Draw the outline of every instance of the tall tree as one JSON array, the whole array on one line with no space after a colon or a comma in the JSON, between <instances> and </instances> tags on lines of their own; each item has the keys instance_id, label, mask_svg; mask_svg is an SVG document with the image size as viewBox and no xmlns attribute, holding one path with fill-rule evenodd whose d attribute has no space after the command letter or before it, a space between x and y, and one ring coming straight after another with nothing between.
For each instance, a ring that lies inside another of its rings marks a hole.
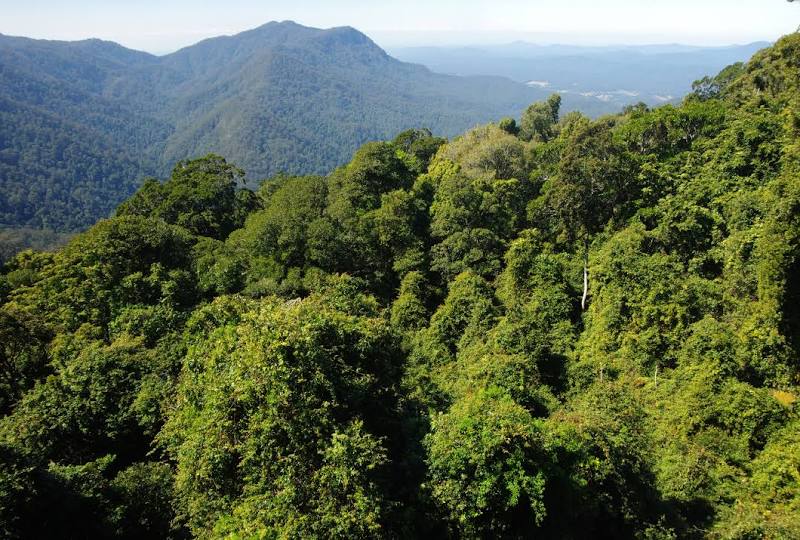
<instances>
[{"instance_id":1,"label":"tall tree","mask_svg":"<svg viewBox=\"0 0 800 540\"><path fill-rule=\"evenodd\" d=\"M609 220L623 210L624 203L631 195L631 176L630 166L622 149L614 143L610 122L578 124L567 138L556 173L545 185L545 212L557 229L566 235L568 240L580 242L583 252L583 291L581 305L585 309L588 296L589 280L588 266L590 241L592 236L603 228Z\"/></svg>"},{"instance_id":2,"label":"tall tree","mask_svg":"<svg viewBox=\"0 0 800 540\"><path fill-rule=\"evenodd\" d=\"M522 116L519 129L519 134L522 139L527 140L533 140L545 142L553 138L555 134L554 129L558 121L561 102L561 96L555 92L546 101L534 103L527 108Z\"/></svg>"}]
</instances>

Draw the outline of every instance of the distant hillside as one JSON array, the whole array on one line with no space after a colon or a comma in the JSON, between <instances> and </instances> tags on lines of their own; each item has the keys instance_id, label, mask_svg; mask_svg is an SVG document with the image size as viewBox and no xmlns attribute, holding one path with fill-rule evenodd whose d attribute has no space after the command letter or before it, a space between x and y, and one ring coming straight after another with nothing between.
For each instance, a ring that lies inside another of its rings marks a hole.
<instances>
[{"instance_id":1,"label":"distant hillside","mask_svg":"<svg viewBox=\"0 0 800 540\"><path fill-rule=\"evenodd\" d=\"M86 226L107 213L121 198L137 187L140 176L157 172L153 162L159 143L173 130L168 124L141 113L135 105L109 95L108 89L136 66L157 61L156 57L128 50L118 45L94 40L75 43L40 41L0 36L0 224L46 227L68 230Z\"/></svg>"},{"instance_id":2,"label":"distant hillside","mask_svg":"<svg viewBox=\"0 0 800 540\"><path fill-rule=\"evenodd\" d=\"M618 110L625 105L642 101L651 105L677 100L689 92L694 81L710 73L715 73L733 63L746 61L757 51L769 45L765 42L723 47L698 47L679 45L618 46L596 47L553 45L539 45L523 42L516 42L511 44L479 47L412 47L391 49L390 53L401 60L422 64L437 72L461 75L492 75L506 77L553 91L561 91L573 96L582 95L604 104L607 111Z\"/></svg>"},{"instance_id":3,"label":"distant hillside","mask_svg":"<svg viewBox=\"0 0 800 540\"><path fill-rule=\"evenodd\" d=\"M493 77L455 77L436 74L421 66L407 64L393 59L364 35L351 28L313 29L290 22L273 23L233 36L210 39L161 58L97 39L78 42L43 41L0 35L0 226L46 227L62 231L81 229L105 216L149 175L165 175L177 160L213 152L224 154L245 169L252 180L280 173L324 173L345 162L359 145L369 140L386 139L410 127L428 127L437 134L450 136L480 123L518 112L547 93L506 79ZM589 102L581 98L564 105L570 109Z\"/></svg>"}]
</instances>

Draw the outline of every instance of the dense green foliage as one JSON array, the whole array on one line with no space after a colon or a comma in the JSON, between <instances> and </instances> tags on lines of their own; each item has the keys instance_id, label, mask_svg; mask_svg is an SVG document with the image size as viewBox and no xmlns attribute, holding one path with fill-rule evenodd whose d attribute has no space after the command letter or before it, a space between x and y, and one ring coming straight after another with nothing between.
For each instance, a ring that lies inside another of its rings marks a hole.
<instances>
[{"instance_id":1,"label":"dense green foliage","mask_svg":"<svg viewBox=\"0 0 800 540\"><path fill-rule=\"evenodd\" d=\"M314 538L487 538L788 539L800 537L800 103L800 35L795 33L741 65L701 82L680 106L638 107L594 121L575 113L560 115L558 97L530 107L520 119L482 126L448 142L422 130L406 131L390 142L369 143L329 176L279 176L253 192L239 186L243 172L216 155L179 163L166 183L148 182L108 218L53 253L23 252L6 263L0 277L0 531L3 537Z\"/></svg>"}]
</instances>

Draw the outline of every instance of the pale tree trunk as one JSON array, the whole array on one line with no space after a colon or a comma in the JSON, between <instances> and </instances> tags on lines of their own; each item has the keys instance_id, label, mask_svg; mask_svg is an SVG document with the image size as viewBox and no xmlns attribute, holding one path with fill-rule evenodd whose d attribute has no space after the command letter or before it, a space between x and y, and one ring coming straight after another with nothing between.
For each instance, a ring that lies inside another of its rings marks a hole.
<instances>
[{"instance_id":1,"label":"pale tree trunk","mask_svg":"<svg viewBox=\"0 0 800 540\"><path fill-rule=\"evenodd\" d=\"M583 280L583 292L581 304L582 310L586 310L586 303L588 295L588 260L589 254L588 239L584 244L584 253Z\"/></svg>"}]
</instances>

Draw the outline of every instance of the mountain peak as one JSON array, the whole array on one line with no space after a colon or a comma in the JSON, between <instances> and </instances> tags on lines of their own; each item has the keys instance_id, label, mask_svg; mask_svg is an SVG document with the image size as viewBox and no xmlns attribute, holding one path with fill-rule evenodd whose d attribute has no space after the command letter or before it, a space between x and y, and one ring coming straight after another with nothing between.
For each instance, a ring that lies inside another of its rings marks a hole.
<instances>
[{"instance_id":1,"label":"mountain peak","mask_svg":"<svg viewBox=\"0 0 800 540\"><path fill-rule=\"evenodd\" d=\"M163 58L166 62L184 73L217 73L220 69L239 68L252 61L258 62L267 54L301 54L303 59L315 58L317 62L335 64L345 66L353 63L368 64L384 62L391 58L382 49L363 33L350 26L346 26L323 29L304 26L290 20L269 22L255 28L230 36L225 36L207 39Z\"/></svg>"},{"instance_id":2,"label":"mountain peak","mask_svg":"<svg viewBox=\"0 0 800 540\"><path fill-rule=\"evenodd\" d=\"M368 36L351 26L341 26L324 29L306 26L290 20L272 21L253 29L238 34L232 37L266 36L272 39L281 38L287 42L291 42L297 39L303 40L308 39L321 39L342 45L364 45L374 47L378 47Z\"/></svg>"},{"instance_id":3,"label":"mountain peak","mask_svg":"<svg viewBox=\"0 0 800 540\"><path fill-rule=\"evenodd\" d=\"M275 20L269 21L255 28L255 30L272 27L288 27L311 28L303 25L302 25L293 20L287 19L279 21Z\"/></svg>"},{"instance_id":4,"label":"mountain peak","mask_svg":"<svg viewBox=\"0 0 800 540\"><path fill-rule=\"evenodd\" d=\"M246 30L235 35L239 35L251 33L283 32L306 33L320 32L322 30L302 25L292 20L284 20L282 21L270 21L250 30Z\"/></svg>"},{"instance_id":5,"label":"mountain peak","mask_svg":"<svg viewBox=\"0 0 800 540\"><path fill-rule=\"evenodd\" d=\"M358 30L350 26L340 26L321 31L321 33L316 39L324 43L328 46L349 47L370 50L374 52L378 51L385 56L385 52L366 35Z\"/></svg>"}]
</instances>

